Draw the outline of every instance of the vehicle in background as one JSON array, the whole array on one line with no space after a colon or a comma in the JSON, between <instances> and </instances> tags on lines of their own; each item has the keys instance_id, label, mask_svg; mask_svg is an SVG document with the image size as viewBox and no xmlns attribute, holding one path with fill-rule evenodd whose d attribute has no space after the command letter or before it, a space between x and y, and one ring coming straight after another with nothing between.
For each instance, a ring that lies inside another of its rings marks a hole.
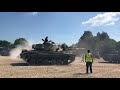
<instances>
[{"instance_id":1,"label":"vehicle in background","mask_svg":"<svg viewBox=\"0 0 120 90\"><path fill-rule=\"evenodd\" d=\"M103 58L104 60L109 62L120 63L120 52L118 51L114 51L103 55Z\"/></svg>"},{"instance_id":2,"label":"vehicle in background","mask_svg":"<svg viewBox=\"0 0 120 90\"><path fill-rule=\"evenodd\" d=\"M9 56L10 54L10 49L5 47L0 47L0 55L3 56Z\"/></svg>"}]
</instances>

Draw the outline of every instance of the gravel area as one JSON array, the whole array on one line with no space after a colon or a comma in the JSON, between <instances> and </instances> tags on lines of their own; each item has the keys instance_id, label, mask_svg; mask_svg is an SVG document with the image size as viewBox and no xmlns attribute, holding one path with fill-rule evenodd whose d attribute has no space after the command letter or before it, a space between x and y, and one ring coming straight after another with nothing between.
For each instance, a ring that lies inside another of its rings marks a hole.
<instances>
[{"instance_id":1,"label":"gravel area","mask_svg":"<svg viewBox=\"0 0 120 90\"><path fill-rule=\"evenodd\" d=\"M27 66L27 63L22 60L13 60L8 57L0 56L0 78L120 78L120 64L116 64L108 63L101 59L94 59L93 68L93 73L91 74L85 74L86 70L85 67L86 69L85 65L85 62L80 62L81 58L76 57L76 60L70 64L69 65L59 66L54 65L52 66Z\"/></svg>"}]
</instances>

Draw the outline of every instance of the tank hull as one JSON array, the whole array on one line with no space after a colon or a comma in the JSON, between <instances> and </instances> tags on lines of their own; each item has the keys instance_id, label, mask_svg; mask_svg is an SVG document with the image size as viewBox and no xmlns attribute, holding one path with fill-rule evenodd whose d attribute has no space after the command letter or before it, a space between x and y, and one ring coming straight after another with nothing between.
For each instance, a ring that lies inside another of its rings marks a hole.
<instances>
[{"instance_id":1,"label":"tank hull","mask_svg":"<svg viewBox=\"0 0 120 90\"><path fill-rule=\"evenodd\" d=\"M116 63L120 63L120 55L116 54L105 54L103 57L104 60L110 62Z\"/></svg>"},{"instance_id":2,"label":"tank hull","mask_svg":"<svg viewBox=\"0 0 120 90\"><path fill-rule=\"evenodd\" d=\"M71 54L69 54L61 52L46 51L25 51L27 52L22 52L20 55L20 57L24 60L30 65L67 65L71 63L75 60L75 55Z\"/></svg>"}]
</instances>

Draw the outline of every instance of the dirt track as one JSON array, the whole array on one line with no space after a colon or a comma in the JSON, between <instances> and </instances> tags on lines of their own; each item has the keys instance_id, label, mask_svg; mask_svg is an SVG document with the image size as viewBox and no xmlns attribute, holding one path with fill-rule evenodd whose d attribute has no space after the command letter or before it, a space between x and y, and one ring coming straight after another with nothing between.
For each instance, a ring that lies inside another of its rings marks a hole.
<instances>
[{"instance_id":1,"label":"dirt track","mask_svg":"<svg viewBox=\"0 0 120 90\"><path fill-rule=\"evenodd\" d=\"M120 78L120 64L115 64L105 63L101 58L100 60L96 59L94 60L93 67L93 73L91 74L85 74L85 64L84 62L80 62L81 59L77 57L75 61L72 63L68 65L60 66L23 66L22 63L26 63L24 61L16 60L12 60L8 57L4 57L0 56L0 78Z\"/></svg>"}]
</instances>

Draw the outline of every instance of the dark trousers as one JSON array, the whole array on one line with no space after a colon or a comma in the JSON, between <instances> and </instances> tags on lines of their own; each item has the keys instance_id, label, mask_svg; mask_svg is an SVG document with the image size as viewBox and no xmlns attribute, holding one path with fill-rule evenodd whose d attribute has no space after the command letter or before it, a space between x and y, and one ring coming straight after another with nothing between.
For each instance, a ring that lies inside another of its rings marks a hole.
<instances>
[{"instance_id":1,"label":"dark trousers","mask_svg":"<svg viewBox=\"0 0 120 90\"><path fill-rule=\"evenodd\" d=\"M90 71L92 74L92 62L86 62L86 73L88 73L88 69L90 66Z\"/></svg>"}]
</instances>

